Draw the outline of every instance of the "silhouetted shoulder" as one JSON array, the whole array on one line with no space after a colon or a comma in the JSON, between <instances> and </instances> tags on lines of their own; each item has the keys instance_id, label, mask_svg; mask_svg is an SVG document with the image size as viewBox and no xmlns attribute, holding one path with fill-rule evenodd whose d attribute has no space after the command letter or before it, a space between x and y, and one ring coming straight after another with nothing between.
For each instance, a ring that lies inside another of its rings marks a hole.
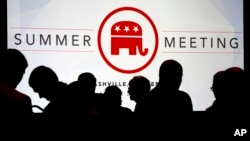
<instances>
[{"instance_id":1,"label":"silhouetted shoulder","mask_svg":"<svg viewBox=\"0 0 250 141\"><path fill-rule=\"evenodd\" d=\"M178 98L176 99L178 99L182 102L179 104L183 104L183 111L192 112L193 111L193 107L191 98L188 93L187 93L183 91L179 91L177 94Z\"/></svg>"},{"instance_id":2,"label":"silhouetted shoulder","mask_svg":"<svg viewBox=\"0 0 250 141\"><path fill-rule=\"evenodd\" d=\"M191 99L191 98L187 92L183 91L180 91L176 94L187 99Z\"/></svg>"},{"instance_id":3,"label":"silhouetted shoulder","mask_svg":"<svg viewBox=\"0 0 250 141\"><path fill-rule=\"evenodd\" d=\"M32 109L31 100L29 96L22 93L16 90L17 85L18 85L22 78L28 65L28 63L25 57L19 50L15 49L7 49L7 50L0 53L0 67L1 65L0 74L0 112L2 112L12 114L24 114L22 115L30 114L32 113Z\"/></svg>"}]
</instances>

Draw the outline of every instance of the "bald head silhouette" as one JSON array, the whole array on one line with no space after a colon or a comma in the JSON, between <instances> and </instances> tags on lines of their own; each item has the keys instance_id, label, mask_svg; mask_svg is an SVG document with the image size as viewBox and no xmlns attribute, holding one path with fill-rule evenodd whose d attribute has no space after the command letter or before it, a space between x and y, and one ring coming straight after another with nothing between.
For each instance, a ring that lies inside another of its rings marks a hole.
<instances>
[{"instance_id":1,"label":"bald head silhouette","mask_svg":"<svg viewBox=\"0 0 250 141\"><path fill-rule=\"evenodd\" d=\"M181 64L175 60L169 59L171 60L165 60L161 65L159 71L159 83L162 87L163 85L169 89L178 90L180 86L182 80L183 70Z\"/></svg>"},{"instance_id":2,"label":"bald head silhouette","mask_svg":"<svg viewBox=\"0 0 250 141\"><path fill-rule=\"evenodd\" d=\"M83 72L85 73L81 73L78 77L78 82L81 87L84 88L85 93L89 94L93 94L95 93L96 85L96 79L94 75L92 73L88 72Z\"/></svg>"}]
</instances>

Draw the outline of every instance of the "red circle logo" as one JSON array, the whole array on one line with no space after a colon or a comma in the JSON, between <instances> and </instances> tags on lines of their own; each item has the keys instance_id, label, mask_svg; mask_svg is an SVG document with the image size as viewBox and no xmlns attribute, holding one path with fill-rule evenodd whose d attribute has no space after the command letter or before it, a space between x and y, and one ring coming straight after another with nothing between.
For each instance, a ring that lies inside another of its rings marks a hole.
<instances>
[{"instance_id":1,"label":"red circle logo","mask_svg":"<svg viewBox=\"0 0 250 141\"><path fill-rule=\"evenodd\" d=\"M101 55L105 62L113 69L119 72L124 73L135 73L144 70L153 60L157 52L158 48L158 35L156 27L154 23L148 15L142 11L136 8L132 7L123 7L116 9L109 13L104 19L101 24L99 28L97 40L98 40L98 47Z\"/></svg>"}]
</instances>

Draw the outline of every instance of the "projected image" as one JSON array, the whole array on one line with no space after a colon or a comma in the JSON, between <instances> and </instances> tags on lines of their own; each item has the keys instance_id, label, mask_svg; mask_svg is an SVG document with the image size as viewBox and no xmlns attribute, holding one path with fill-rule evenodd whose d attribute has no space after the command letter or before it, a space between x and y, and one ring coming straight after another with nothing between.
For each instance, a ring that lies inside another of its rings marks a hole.
<instances>
[{"instance_id":1,"label":"projected image","mask_svg":"<svg viewBox=\"0 0 250 141\"><path fill-rule=\"evenodd\" d=\"M134 90L130 86L130 82L133 78L142 77L147 79L150 86L149 91L154 89L158 91L157 86L170 87L173 91L180 90L182 96L186 98L187 103L186 109L193 111L204 111L211 106L216 98L210 88L212 87L214 74L220 71L233 67L238 67L244 70L243 17L243 0L232 0L228 1L220 0L190 0L186 1L172 0L159 0L156 4L153 0L141 1L137 1L129 0L125 1L113 0L101 1L79 0L62 0L58 1L44 0L7 0L8 38L8 48L16 49L23 53L27 60L28 64L27 68L20 83L18 84L17 89L26 94L31 98L32 105L37 105L43 109L34 108L33 112L41 112L48 104L51 98L38 92L39 90L34 87L37 82L31 83L31 75L37 67L44 66L41 71L49 71L44 68L51 69L55 74L56 81L71 86L80 91L75 83L81 81L81 87L88 88L94 86L82 81L81 74L91 73L91 76L84 76L86 81L93 75L95 88L90 91L99 95L103 96L109 86L115 86L119 88L109 88L119 92L120 88L121 106L129 110L134 111L138 101L129 93ZM160 72L161 64L167 60L172 60L175 67L173 67L174 71ZM74 97L77 95L72 90L66 95ZM170 78L167 80L160 80L161 75ZM167 81L175 78L180 81ZM42 74L39 74L39 79L43 80ZM175 104L177 110L181 104ZM51 80L46 80L52 83L47 88L53 85ZM176 68L176 64L181 66Z\"/></svg>"}]
</instances>

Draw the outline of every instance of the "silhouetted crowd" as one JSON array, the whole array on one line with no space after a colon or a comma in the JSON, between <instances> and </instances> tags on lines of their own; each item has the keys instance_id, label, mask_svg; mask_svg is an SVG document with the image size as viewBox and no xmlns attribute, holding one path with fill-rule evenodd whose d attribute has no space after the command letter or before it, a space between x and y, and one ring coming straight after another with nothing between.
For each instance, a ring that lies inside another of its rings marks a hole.
<instances>
[{"instance_id":1,"label":"silhouetted crowd","mask_svg":"<svg viewBox=\"0 0 250 141\"><path fill-rule=\"evenodd\" d=\"M90 132L94 133L98 132L108 132L112 135L114 131L123 132L119 135L124 134L124 129L131 135L145 136L150 134L155 130L165 131L165 136L178 137L181 135L187 137L192 135L190 129L193 126L202 130L197 134L210 135L208 130L203 131L201 127L208 127L208 129L213 129L213 121L219 121L224 126L236 129L238 124L230 124L230 120L233 123L243 123L239 126L243 125L249 112L249 101L248 97L249 93L245 72L242 68L234 66L224 70L219 70L213 77L213 84L211 88L215 97L215 102L202 113L207 117L202 119L192 116L194 112L191 98L187 92L179 90L182 81L183 69L180 63L175 60L165 60L161 65L159 69L159 83L151 90L150 81L144 76L136 75L129 81L128 92L130 99L136 103L134 111L132 111L128 108L121 106L121 102L122 90L117 86L107 86L104 93L95 93L96 83L96 77L90 72L84 72L78 76L77 80L68 84L60 81L54 71L47 66L42 65L35 68L31 73L29 79L29 85L41 98L45 98L50 102L43 110L41 107L42 113L33 113L32 109L36 105L32 105L31 98L25 94L19 92L16 88L20 81L28 66L28 62L23 54L19 51L15 49L8 49L4 52L0 53L0 107L1 117L9 118L10 114L15 124L15 119L25 118L31 120L32 124L42 128L47 128L51 133L55 129L68 127L66 131L73 129L86 129ZM195 120L199 120L200 124L194 125ZM41 133L46 135L49 131ZM60 133L61 135L67 131ZM19 120L17 122L24 122ZM219 128L214 130L221 130Z\"/></svg>"}]
</instances>

